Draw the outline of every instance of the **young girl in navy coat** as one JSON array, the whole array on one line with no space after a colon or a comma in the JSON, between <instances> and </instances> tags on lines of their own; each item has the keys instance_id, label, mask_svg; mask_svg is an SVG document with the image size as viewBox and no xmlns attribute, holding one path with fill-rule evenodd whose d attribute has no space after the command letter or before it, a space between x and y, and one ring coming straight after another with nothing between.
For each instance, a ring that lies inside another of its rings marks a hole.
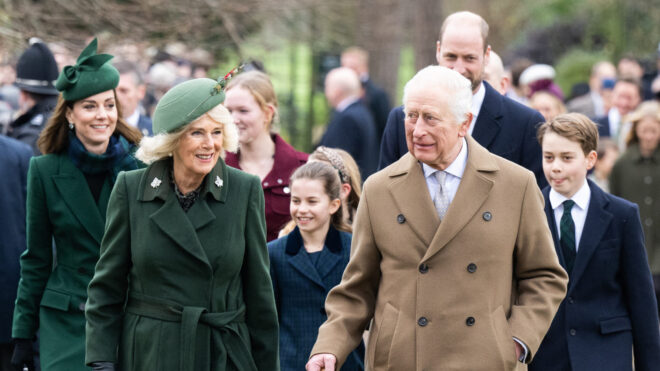
<instances>
[{"instance_id":1,"label":"young girl in navy coat","mask_svg":"<svg viewBox=\"0 0 660 371\"><path fill-rule=\"evenodd\" d=\"M272 277L280 327L280 354L281 370L304 370L320 326L327 318L324 307L325 300L329 291L340 282L344 270L349 260L351 239L351 229L343 220L340 196L341 184L338 172L331 166L322 162L312 162L304 165L295 171L290 179L291 193L290 213L297 226L291 233L268 244ZM341 370L362 370L364 349L361 344L348 358Z\"/></svg>"}]
</instances>

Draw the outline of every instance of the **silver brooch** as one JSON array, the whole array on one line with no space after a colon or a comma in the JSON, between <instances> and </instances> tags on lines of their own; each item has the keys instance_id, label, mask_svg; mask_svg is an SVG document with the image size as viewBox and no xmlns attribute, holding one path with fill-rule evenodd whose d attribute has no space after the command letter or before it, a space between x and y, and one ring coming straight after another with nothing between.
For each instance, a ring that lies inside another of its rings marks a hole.
<instances>
[{"instance_id":1,"label":"silver brooch","mask_svg":"<svg viewBox=\"0 0 660 371\"><path fill-rule=\"evenodd\" d=\"M218 176L216 176L215 182L214 182L217 187L221 187L223 184L223 180Z\"/></svg>"},{"instance_id":2,"label":"silver brooch","mask_svg":"<svg viewBox=\"0 0 660 371\"><path fill-rule=\"evenodd\" d=\"M290 192L290 188L288 187L284 187L283 190L285 194L289 194Z\"/></svg>"},{"instance_id":3,"label":"silver brooch","mask_svg":"<svg viewBox=\"0 0 660 371\"><path fill-rule=\"evenodd\" d=\"M155 177L150 184L152 188L156 188L159 187L162 182L161 180L156 177Z\"/></svg>"}]
</instances>

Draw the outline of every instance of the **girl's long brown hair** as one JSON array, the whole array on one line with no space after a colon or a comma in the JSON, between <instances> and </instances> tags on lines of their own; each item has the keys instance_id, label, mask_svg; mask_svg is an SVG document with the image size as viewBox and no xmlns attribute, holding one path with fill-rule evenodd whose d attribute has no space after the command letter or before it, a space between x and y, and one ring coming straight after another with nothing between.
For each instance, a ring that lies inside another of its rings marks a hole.
<instances>
[{"instance_id":1,"label":"girl's long brown hair","mask_svg":"<svg viewBox=\"0 0 660 371\"><path fill-rule=\"evenodd\" d=\"M338 173L332 166L322 162L309 162L297 169L292 175L290 179L290 187L297 180L302 179L319 180L322 184L325 192L331 200L340 199L341 183ZM343 204L339 208L331 217L331 224L335 229L347 232L352 234L352 227L343 221Z\"/></svg>"}]
</instances>

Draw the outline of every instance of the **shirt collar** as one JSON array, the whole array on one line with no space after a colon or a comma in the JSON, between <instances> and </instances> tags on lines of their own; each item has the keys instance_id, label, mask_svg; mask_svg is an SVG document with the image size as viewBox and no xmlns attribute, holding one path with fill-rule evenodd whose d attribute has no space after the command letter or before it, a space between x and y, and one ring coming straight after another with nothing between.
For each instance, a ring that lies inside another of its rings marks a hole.
<instances>
[{"instance_id":1,"label":"shirt collar","mask_svg":"<svg viewBox=\"0 0 660 371\"><path fill-rule=\"evenodd\" d=\"M136 109L133 113L124 120L130 125L134 127L137 127L139 119L140 113L139 109Z\"/></svg>"},{"instance_id":2,"label":"shirt collar","mask_svg":"<svg viewBox=\"0 0 660 371\"><path fill-rule=\"evenodd\" d=\"M583 210L587 209L590 198L591 191L588 184L586 178L582 186L570 199L573 200L578 207ZM553 210L560 206L564 201L569 200L566 197L557 192L553 189L551 189L549 195L550 203Z\"/></svg>"},{"instance_id":3,"label":"shirt collar","mask_svg":"<svg viewBox=\"0 0 660 371\"><path fill-rule=\"evenodd\" d=\"M472 96L472 99L471 112L473 116L474 117L478 116L485 97L485 95L486 89L482 81L479 87L478 91ZM471 125L475 123L473 122L472 121Z\"/></svg>"},{"instance_id":4,"label":"shirt collar","mask_svg":"<svg viewBox=\"0 0 660 371\"><path fill-rule=\"evenodd\" d=\"M460 151L458 155L454 160L444 171L449 174L460 179L461 179L464 173L467 162L468 153L467 144L465 138L462 138L462 146ZM426 179L427 178L435 174L438 170L422 162L422 168Z\"/></svg>"},{"instance_id":5,"label":"shirt collar","mask_svg":"<svg viewBox=\"0 0 660 371\"><path fill-rule=\"evenodd\" d=\"M341 112L345 110L349 106L355 102L359 100L359 98L354 96L352 96L346 98L339 102L336 108L334 109L338 112Z\"/></svg>"}]
</instances>

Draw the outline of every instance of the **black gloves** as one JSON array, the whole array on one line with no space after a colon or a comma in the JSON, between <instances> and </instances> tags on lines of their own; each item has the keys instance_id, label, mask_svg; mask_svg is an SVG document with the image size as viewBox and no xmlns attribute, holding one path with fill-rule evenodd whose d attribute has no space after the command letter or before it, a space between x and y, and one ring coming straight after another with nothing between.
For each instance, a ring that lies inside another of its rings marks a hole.
<instances>
[{"instance_id":1,"label":"black gloves","mask_svg":"<svg viewBox=\"0 0 660 371\"><path fill-rule=\"evenodd\" d=\"M15 338L13 340L14 344L14 348L11 360L11 364L15 371L23 371L25 367L29 371L35 371L34 361L34 357L33 342L31 339L21 339Z\"/></svg>"}]
</instances>

